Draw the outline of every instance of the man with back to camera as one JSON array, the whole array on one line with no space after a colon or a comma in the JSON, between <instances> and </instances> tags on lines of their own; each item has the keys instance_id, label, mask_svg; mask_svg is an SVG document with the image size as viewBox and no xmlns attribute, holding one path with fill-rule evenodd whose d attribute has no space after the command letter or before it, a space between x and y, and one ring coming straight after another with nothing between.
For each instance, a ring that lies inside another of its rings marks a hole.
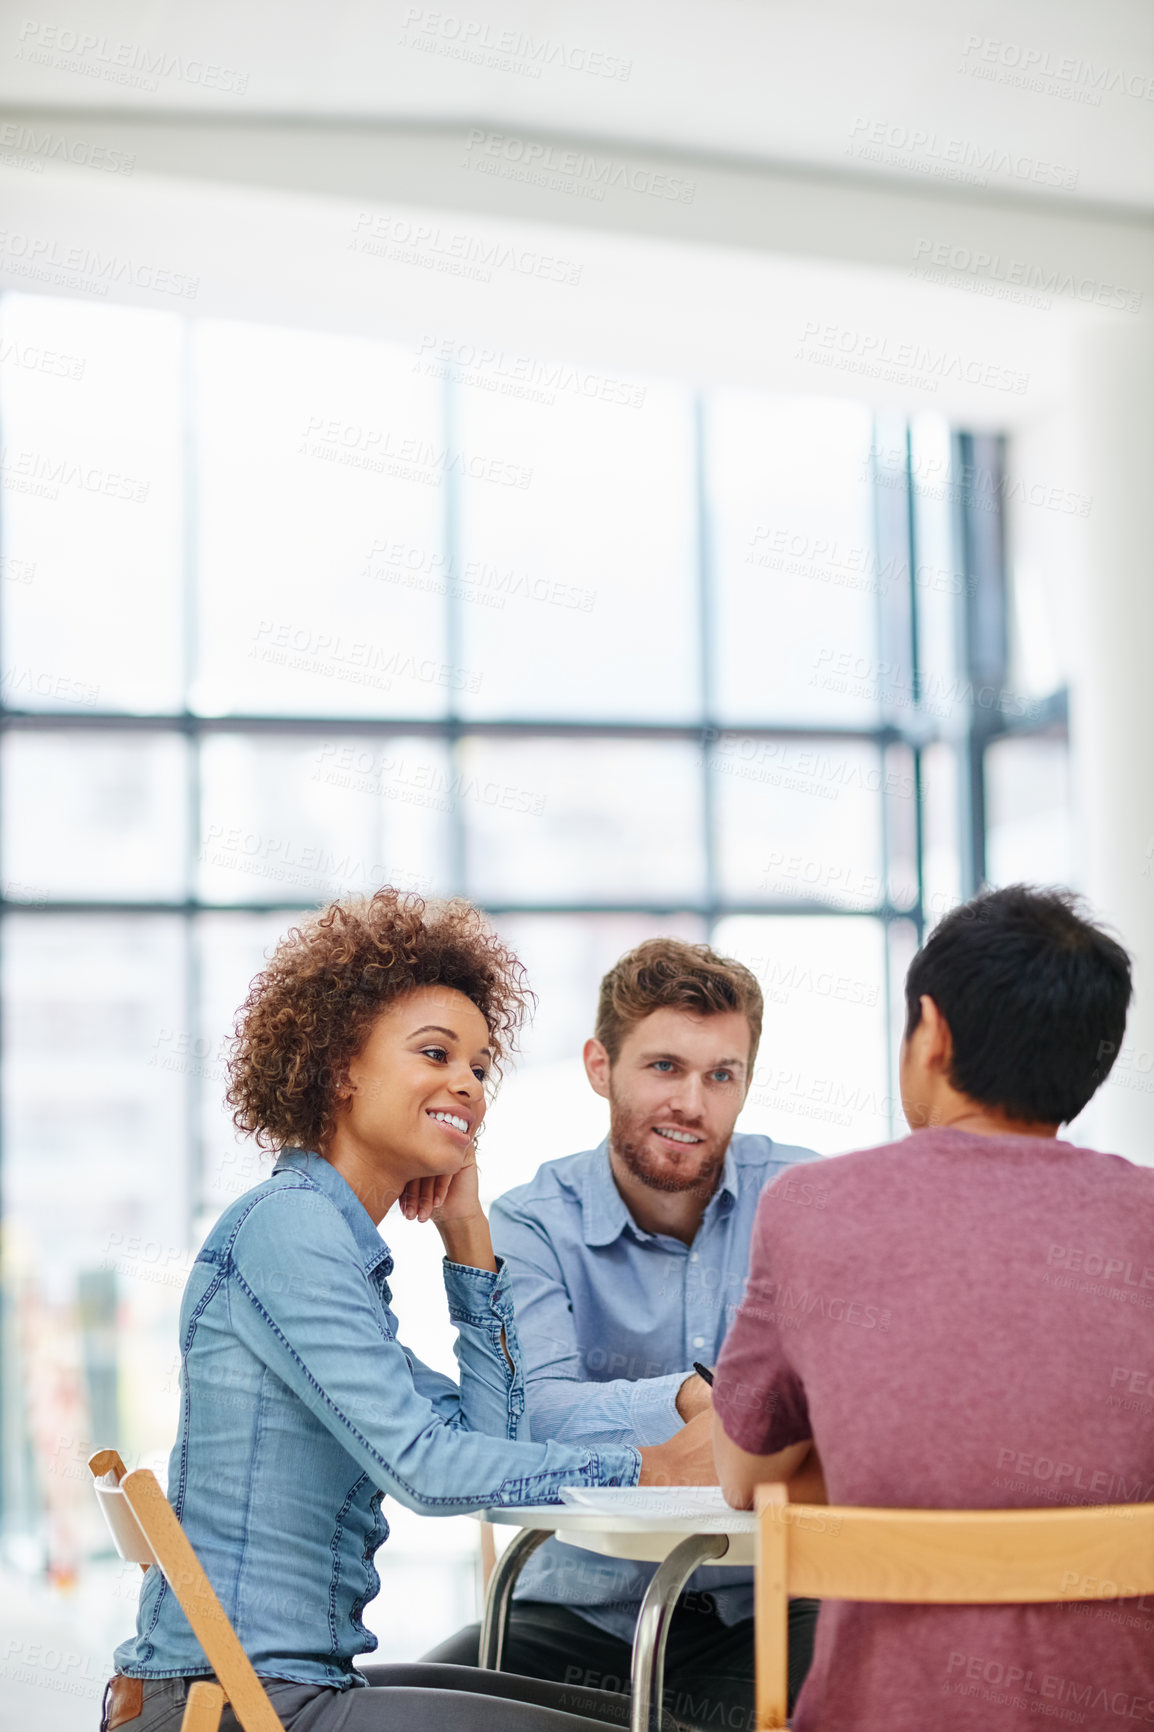
<instances>
[{"instance_id":1,"label":"man with back to camera","mask_svg":"<svg viewBox=\"0 0 1154 1732\"><path fill-rule=\"evenodd\" d=\"M1016 886L983 895L945 917L909 966L900 1084L911 1135L888 1146L833 1158L822 1167L828 1193L818 1232L807 1211L780 1208L775 1184L758 1204L748 1289L717 1366L713 1419L718 1470L728 1502L746 1508L758 1483L789 1478L819 1451L831 1504L921 1508L1052 1507L1154 1501L1154 1401L1121 1397L1151 1388L1154 1305L1154 1171L1057 1139L1106 1078L1123 1039L1131 988L1129 957L1116 941L1081 916L1074 896ZM1085 1563L1062 1578L1067 1603L1021 1606L823 1605L813 1662L792 1722L796 1732L847 1726L867 1732L1019 1732L1049 1716L1088 1731L1154 1722L1154 1604L1082 1575Z\"/></svg>"},{"instance_id":2,"label":"man with back to camera","mask_svg":"<svg viewBox=\"0 0 1154 1732\"><path fill-rule=\"evenodd\" d=\"M750 1231L761 1188L797 1164L820 1158L812 1151L733 1131L752 1079L764 1011L761 991L751 971L703 946L657 937L623 956L601 982L595 1034L584 1047L589 1084L610 1103L610 1135L597 1149L544 1163L533 1180L498 1199L492 1210L494 1243L512 1276L532 1436L597 1444L664 1440L711 1408L710 1389L692 1365L713 1363L746 1280ZM631 1644L639 1606L656 1566L603 1559L551 1540L528 1562L516 1590L504 1651L504 1669L546 1679L629 1690ZM752 1572L716 1567L697 1571L673 1618L667 1652L665 1702L679 1720L700 1726L753 1727ZM804 1675L812 1647L816 1602L798 1600L791 1605L790 1654L791 1693ZM471 1626L434 1650L428 1659L477 1664L478 1626ZM795 1176L781 1179L821 1205L820 1178Z\"/></svg>"}]
</instances>

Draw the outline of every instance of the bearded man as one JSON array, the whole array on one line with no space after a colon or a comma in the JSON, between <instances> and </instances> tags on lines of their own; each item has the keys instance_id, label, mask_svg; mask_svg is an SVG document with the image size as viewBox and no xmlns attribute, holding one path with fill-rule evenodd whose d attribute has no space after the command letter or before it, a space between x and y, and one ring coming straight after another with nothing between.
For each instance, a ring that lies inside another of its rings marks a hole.
<instances>
[{"instance_id":1,"label":"bearded man","mask_svg":"<svg viewBox=\"0 0 1154 1732\"><path fill-rule=\"evenodd\" d=\"M601 1448L662 1442L711 1407L710 1387L692 1367L714 1362L745 1288L755 1208L763 1188L793 1166L820 1159L813 1151L733 1130L751 1083L763 1016L762 993L751 971L704 946L658 937L625 954L602 980L594 1035L583 1048L589 1084L610 1104L610 1133L599 1148L545 1163L532 1181L499 1198L491 1210L494 1247L511 1274L532 1436ZM656 1566L608 1559L550 1540L529 1560L516 1590L501 1662L506 1670L589 1688L629 1690L631 1644L639 1606ZM753 1728L753 1572L710 1566L696 1571L674 1614L667 1649L665 1706L685 1726ZM790 1698L804 1679L812 1651L817 1602L794 1601L790 1621ZM471 1626L434 1650L428 1659L477 1665L478 1626ZM809 1168L781 1186L799 1206L822 1207L821 1171Z\"/></svg>"}]
</instances>

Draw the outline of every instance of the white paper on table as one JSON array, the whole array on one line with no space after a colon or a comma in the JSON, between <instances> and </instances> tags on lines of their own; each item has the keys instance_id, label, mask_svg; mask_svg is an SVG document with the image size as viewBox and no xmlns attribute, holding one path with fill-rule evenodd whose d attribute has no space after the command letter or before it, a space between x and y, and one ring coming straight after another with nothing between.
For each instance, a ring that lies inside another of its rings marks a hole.
<instances>
[{"instance_id":1,"label":"white paper on table","mask_svg":"<svg viewBox=\"0 0 1154 1732\"><path fill-rule=\"evenodd\" d=\"M701 1517L733 1516L737 1514L725 1503L720 1487L593 1487L567 1486L558 1489L562 1503L600 1513L690 1519Z\"/></svg>"}]
</instances>

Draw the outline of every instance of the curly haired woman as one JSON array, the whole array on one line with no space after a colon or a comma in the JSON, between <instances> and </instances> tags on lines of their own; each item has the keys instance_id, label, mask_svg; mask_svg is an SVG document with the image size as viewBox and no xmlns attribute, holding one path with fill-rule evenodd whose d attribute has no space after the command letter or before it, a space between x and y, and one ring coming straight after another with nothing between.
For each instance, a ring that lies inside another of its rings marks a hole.
<instances>
[{"instance_id":1,"label":"curly haired woman","mask_svg":"<svg viewBox=\"0 0 1154 1732\"><path fill-rule=\"evenodd\" d=\"M713 1476L707 1432L695 1422L660 1447L598 1451L523 1440L523 1386L508 1278L496 1262L478 1194L474 1144L498 1068L513 1046L528 998L521 966L467 902L427 910L419 898L384 889L370 899L346 900L289 932L253 984L236 1026L228 1096L238 1128L278 1155L272 1175L226 1209L198 1253L181 1309L182 1402L168 1495L288 1732L417 1732L450 1724L467 1732L574 1732L590 1723L563 1711L561 1687L462 1667L425 1667L415 1689L413 1668L353 1667L376 1644L361 1616L380 1586L372 1557L389 1532L380 1508L384 1494L428 1516L555 1500L562 1486L702 1481ZM190 1681L210 1673L203 1653L159 1570L144 1579L135 1636L121 1645L106 1698L103 1732L176 1732ZM394 1263L376 1225L397 1201L407 1218L433 1222L443 1242L446 1297L457 1336L460 1385L425 1366L399 1342L387 1279ZM589 1692L589 1712L613 1718L616 1699Z\"/></svg>"}]
</instances>

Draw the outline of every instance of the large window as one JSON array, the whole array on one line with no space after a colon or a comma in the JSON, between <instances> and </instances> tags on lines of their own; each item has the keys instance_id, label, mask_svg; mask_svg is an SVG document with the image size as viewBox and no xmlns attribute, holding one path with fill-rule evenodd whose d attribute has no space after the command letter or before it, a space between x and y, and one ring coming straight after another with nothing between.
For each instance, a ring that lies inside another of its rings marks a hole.
<instances>
[{"instance_id":1,"label":"large window","mask_svg":"<svg viewBox=\"0 0 1154 1732\"><path fill-rule=\"evenodd\" d=\"M320 900L393 882L429 895L466 894L486 906L526 960L541 1004L520 1065L493 1109L482 1156L490 1195L603 1134L602 1108L578 1064L600 974L626 947L659 930L710 941L754 967L766 990L766 1031L743 1126L830 1153L891 1135L902 972L926 922L985 878L987 806L999 863L1020 861L1063 772L1059 712L1017 703L1007 685L999 442L833 400L777 398L492 358L12 295L3 299L0 865L5 1013L2 1182L5 1221L3 1485L8 1526L65 1572L91 1541L77 1463L92 1436L151 1457L168 1447L175 1419L175 1314L190 1252L216 1212L263 1171L222 1111L225 1044L235 1010L276 934ZM402 1325L417 1352L446 1360L431 1236L390 1221ZM445 1524L446 1626L472 1612L461 1524ZM394 1601L387 1653L413 1652L437 1630L408 1639ZM427 1522L413 1548L440 1569Z\"/></svg>"}]
</instances>

